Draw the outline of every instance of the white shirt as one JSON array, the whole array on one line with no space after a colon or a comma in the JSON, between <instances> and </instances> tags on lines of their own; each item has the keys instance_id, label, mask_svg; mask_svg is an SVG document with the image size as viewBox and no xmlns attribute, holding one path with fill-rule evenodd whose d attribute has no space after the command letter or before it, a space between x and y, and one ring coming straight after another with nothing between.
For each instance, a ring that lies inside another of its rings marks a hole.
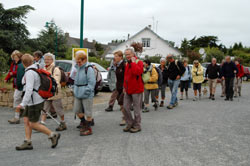
<instances>
[{"instance_id":1,"label":"white shirt","mask_svg":"<svg viewBox=\"0 0 250 166\"><path fill-rule=\"evenodd\" d=\"M35 64L34 64L25 69L25 74L22 80L22 84L24 84L23 92L24 90L25 92L25 94L22 101L21 105L22 107L36 105L41 103L45 101L44 100L38 93L39 92L35 92L34 89L38 90L41 84L40 77L35 71L31 70L28 70L32 68L37 69L37 65Z\"/></svg>"}]
</instances>

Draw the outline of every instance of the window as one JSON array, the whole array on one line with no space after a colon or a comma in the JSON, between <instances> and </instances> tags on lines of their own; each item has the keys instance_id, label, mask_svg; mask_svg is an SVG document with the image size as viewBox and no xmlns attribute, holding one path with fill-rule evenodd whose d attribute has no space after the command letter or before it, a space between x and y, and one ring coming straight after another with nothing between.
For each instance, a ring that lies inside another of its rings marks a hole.
<instances>
[{"instance_id":1,"label":"window","mask_svg":"<svg viewBox=\"0 0 250 166\"><path fill-rule=\"evenodd\" d=\"M150 47L150 40L152 39L148 38L142 38L142 43L143 47Z\"/></svg>"}]
</instances>

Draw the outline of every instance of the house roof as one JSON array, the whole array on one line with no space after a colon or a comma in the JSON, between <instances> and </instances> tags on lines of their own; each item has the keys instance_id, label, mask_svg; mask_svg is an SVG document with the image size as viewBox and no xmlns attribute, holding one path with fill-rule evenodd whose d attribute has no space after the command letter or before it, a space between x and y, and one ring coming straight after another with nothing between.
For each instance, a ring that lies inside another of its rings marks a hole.
<instances>
[{"instance_id":1,"label":"house roof","mask_svg":"<svg viewBox=\"0 0 250 166\"><path fill-rule=\"evenodd\" d=\"M143 31L148 30L158 37L160 40L164 41L167 45L175 50L181 54L182 54L178 49L174 47L167 41L161 37L150 28L148 26L146 27L137 33L127 40L124 42L126 42L131 39L134 38L143 32ZM112 54L114 49L115 49L121 45L122 44L124 43L121 43L115 47L111 47L111 46L108 47L108 51L103 54L104 56L108 54Z\"/></svg>"},{"instance_id":2,"label":"house roof","mask_svg":"<svg viewBox=\"0 0 250 166\"><path fill-rule=\"evenodd\" d=\"M67 40L67 45L72 46L73 45L80 46L80 39L71 37L68 37ZM94 43L92 42L88 42L90 41L83 40L83 44L85 48L92 49L96 48L95 47Z\"/></svg>"},{"instance_id":3,"label":"house roof","mask_svg":"<svg viewBox=\"0 0 250 166\"><path fill-rule=\"evenodd\" d=\"M76 38L68 36L66 37L67 39L67 45L70 46L74 45L76 46L80 46L80 39L78 38ZM89 42L89 41L85 39L84 41L83 39L83 44L84 48L93 49L95 49L95 42L93 41L94 42ZM105 49L108 47L107 45L103 44L100 45Z\"/></svg>"}]
</instances>

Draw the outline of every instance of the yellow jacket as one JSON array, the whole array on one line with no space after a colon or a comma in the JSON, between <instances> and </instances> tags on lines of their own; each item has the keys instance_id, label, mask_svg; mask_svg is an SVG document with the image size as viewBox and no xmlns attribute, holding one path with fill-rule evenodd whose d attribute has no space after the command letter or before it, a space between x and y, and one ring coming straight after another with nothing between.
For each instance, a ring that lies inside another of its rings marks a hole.
<instances>
[{"instance_id":1,"label":"yellow jacket","mask_svg":"<svg viewBox=\"0 0 250 166\"><path fill-rule=\"evenodd\" d=\"M55 67L55 65L53 62L51 65L47 67L46 68L46 65L44 69L48 72L52 74L52 71L54 67L54 71L52 77L56 80L57 84L58 93L56 93L56 95L48 99L49 100L57 100L62 98L61 87L60 80L61 82L61 72L59 68Z\"/></svg>"},{"instance_id":2,"label":"yellow jacket","mask_svg":"<svg viewBox=\"0 0 250 166\"><path fill-rule=\"evenodd\" d=\"M199 64L198 68L194 65L192 69L192 73L193 83L198 83L196 84L200 83L203 83L204 79L204 72L203 68L200 63Z\"/></svg>"},{"instance_id":3,"label":"yellow jacket","mask_svg":"<svg viewBox=\"0 0 250 166\"><path fill-rule=\"evenodd\" d=\"M144 88L148 90L158 89L158 82L157 84L158 78L158 74L155 68L155 65L152 65L150 70L149 68L149 72L151 72L151 75L149 80L148 83L144 84Z\"/></svg>"}]
</instances>

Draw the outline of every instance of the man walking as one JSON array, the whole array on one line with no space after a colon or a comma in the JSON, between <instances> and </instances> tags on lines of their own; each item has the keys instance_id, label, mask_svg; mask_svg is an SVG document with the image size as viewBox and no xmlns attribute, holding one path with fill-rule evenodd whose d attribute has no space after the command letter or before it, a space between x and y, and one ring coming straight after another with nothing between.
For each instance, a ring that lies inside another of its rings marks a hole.
<instances>
[{"instance_id":1,"label":"man walking","mask_svg":"<svg viewBox=\"0 0 250 166\"><path fill-rule=\"evenodd\" d=\"M25 108L24 114L25 134L25 140L23 144L19 146L16 147L16 150L32 150L33 148L31 140L32 133L32 129L34 129L48 135L49 139L51 140L52 144L51 148L55 148L57 146L59 138L60 138L60 134L55 133L50 130L45 126L39 123L38 123L40 116L42 108L43 110L44 103L44 99L40 96L38 92L34 91L34 89L36 90L40 88L41 83L41 79L37 72L33 71L37 69L37 65L33 63L33 58L32 56L28 54L24 54L22 58L22 62L25 68L25 74L22 80L23 85L24 83L24 88L25 94L21 103L17 108L17 109L21 109Z\"/></svg>"},{"instance_id":2,"label":"man walking","mask_svg":"<svg viewBox=\"0 0 250 166\"><path fill-rule=\"evenodd\" d=\"M211 64L208 65L205 76L208 81L210 91L210 95L209 99L215 100L215 94L217 83L217 79L219 78L220 74L220 66L217 65L217 61L216 58L213 58Z\"/></svg>"},{"instance_id":3,"label":"man walking","mask_svg":"<svg viewBox=\"0 0 250 166\"><path fill-rule=\"evenodd\" d=\"M134 49L134 48L130 47L132 48L128 48L125 50L125 54L127 61L127 63L125 68L124 81L124 103L125 115L125 119L127 123L127 127L122 131L127 132L136 133L141 131L141 114L142 100L144 89L144 85L142 80L143 68L143 62L138 59L135 54ZM134 119L131 112L131 108L133 105L134 115Z\"/></svg>"},{"instance_id":4,"label":"man walking","mask_svg":"<svg viewBox=\"0 0 250 166\"><path fill-rule=\"evenodd\" d=\"M225 101L233 101L234 89L233 91L234 84L234 80L235 76L238 72L238 70L234 62L231 61L231 57L229 56L227 56L225 60L226 60L222 67L222 79L225 80L226 92L226 97Z\"/></svg>"},{"instance_id":5,"label":"man walking","mask_svg":"<svg viewBox=\"0 0 250 166\"><path fill-rule=\"evenodd\" d=\"M177 97L178 89L180 83L180 79L183 74L184 74L186 70L182 63L179 61L174 59L173 55L169 54L167 57L167 61L168 63L167 67L168 83L169 87L171 91L171 99L170 103L167 107L168 109L172 109L178 105L178 101Z\"/></svg>"}]
</instances>

